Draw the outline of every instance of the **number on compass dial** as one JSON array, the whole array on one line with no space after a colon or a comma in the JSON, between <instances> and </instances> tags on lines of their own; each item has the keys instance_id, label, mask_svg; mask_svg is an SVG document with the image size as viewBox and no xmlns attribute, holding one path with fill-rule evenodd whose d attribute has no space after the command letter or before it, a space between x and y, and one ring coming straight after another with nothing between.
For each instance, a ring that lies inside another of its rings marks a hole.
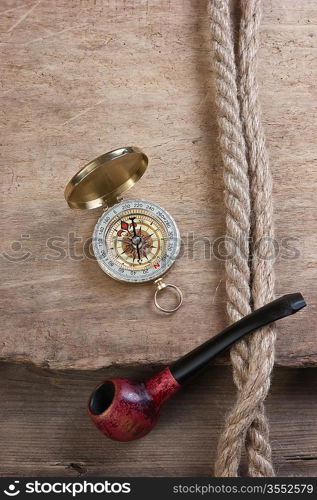
<instances>
[{"instance_id":1,"label":"number on compass dial","mask_svg":"<svg viewBox=\"0 0 317 500\"><path fill-rule=\"evenodd\" d=\"M142 282L155 280L165 272L173 263L179 251L179 233L174 219L161 207L154 203L140 202L127 203L122 202L107 210L100 218L95 228L93 240L94 252L99 264L106 273L116 279L132 282Z\"/></svg>"}]
</instances>

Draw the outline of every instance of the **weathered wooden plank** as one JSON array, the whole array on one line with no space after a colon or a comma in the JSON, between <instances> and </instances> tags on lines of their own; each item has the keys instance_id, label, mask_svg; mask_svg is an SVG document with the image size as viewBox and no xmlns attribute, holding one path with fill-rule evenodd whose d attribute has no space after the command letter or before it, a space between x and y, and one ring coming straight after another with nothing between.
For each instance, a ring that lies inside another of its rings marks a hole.
<instances>
[{"instance_id":1,"label":"weathered wooden plank","mask_svg":"<svg viewBox=\"0 0 317 500\"><path fill-rule=\"evenodd\" d=\"M234 393L229 367L211 367L193 383L188 385L169 402L164 409L157 427L146 437L138 441L127 443L117 443L103 438L86 415L85 403L91 391L98 382L110 375L141 377L152 373L153 369L115 368L91 372L79 371L57 372L26 366L5 363L0 366L1 383L0 434L1 446L0 475L39 475L43 476L66 475L129 475L160 476L211 475L217 440L226 413L233 401ZM277 368L274 373L271 392L266 405L271 427L271 439L276 469L279 476L317 476L317 402L316 398L317 382L317 369L295 369Z\"/></svg>"},{"instance_id":2,"label":"weathered wooden plank","mask_svg":"<svg viewBox=\"0 0 317 500\"><path fill-rule=\"evenodd\" d=\"M226 324L223 262L207 252L224 233L224 211L222 200L221 164L218 151L212 79L208 40L207 1L175 0L125 2L88 0L79 4L63 0L39 3L4 0L1 5L1 55L2 103L4 128L2 149L4 178L1 203L2 249L1 270L2 308L1 359L26 360L56 368L97 368L114 363L168 362L218 331ZM278 294L301 290L311 307L281 324L277 350L277 363L283 365L314 365L317 361L317 348L315 339L316 245L314 226L316 215L314 194L316 146L315 50L317 9L314 1L282 0L278 2L265 2L259 68L261 97L274 178L277 238L280 250L276 265ZM169 274L169 280L181 286L185 295L185 305L176 315L166 317L156 313L151 303L153 291L151 287L139 287L138 292L107 278L93 261L85 257L84 244L90 237L99 212L81 213L70 211L63 200L63 189L70 176L89 159L123 144L140 145L151 158L148 172L126 197L144 197L160 203L175 215L185 242L183 255ZM52 250L52 240L63 250ZM72 235L81 239L76 243L71 241Z\"/></svg>"}]
</instances>

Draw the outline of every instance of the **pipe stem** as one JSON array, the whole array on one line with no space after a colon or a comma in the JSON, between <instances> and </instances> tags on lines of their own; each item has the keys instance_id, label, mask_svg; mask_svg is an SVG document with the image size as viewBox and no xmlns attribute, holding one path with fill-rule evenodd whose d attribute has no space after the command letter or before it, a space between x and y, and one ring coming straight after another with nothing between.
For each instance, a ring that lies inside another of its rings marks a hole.
<instances>
[{"instance_id":1,"label":"pipe stem","mask_svg":"<svg viewBox=\"0 0 317 500\"><path fill-rule=\"evenodd\" d=\"M177 382L182 384L193 377L208 365L211 360L241 338L257 329L277 320L295 313L307 305L301 293L294 293L285 295L260 308L231 325L214 337L196 348L175 362L170 367L170 371Z\"/></svg>"}]
</instances>

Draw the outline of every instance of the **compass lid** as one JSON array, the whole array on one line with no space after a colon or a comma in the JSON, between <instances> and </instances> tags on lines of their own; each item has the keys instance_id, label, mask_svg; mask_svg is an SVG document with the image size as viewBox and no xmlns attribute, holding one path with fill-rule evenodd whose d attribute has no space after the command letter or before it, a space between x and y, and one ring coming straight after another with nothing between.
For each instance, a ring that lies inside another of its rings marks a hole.
<instances>
[{"instance_id":1,"label":"compass lid","mask_svg":"<svg viewBox=\"0 0 317 500\"><path fill-rule=\"evenodd\" d=\"M148 158L138 147L123 147L104 154L91 161L78 171L66 186L64 196L71 209L92 209L116 203L118 196L132 187L143 175L148 165Z\"/></svg>"}]
</instances>

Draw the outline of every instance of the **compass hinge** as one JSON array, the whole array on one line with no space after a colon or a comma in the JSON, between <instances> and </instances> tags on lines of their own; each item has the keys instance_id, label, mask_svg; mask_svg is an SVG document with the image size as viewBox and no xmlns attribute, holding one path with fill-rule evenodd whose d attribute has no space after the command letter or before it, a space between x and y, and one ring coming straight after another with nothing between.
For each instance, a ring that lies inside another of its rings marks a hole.
<instances>
[{"instance_id":1,"label":"compass hinge","mask_svg":"<svg viewBox=\"0 0 317 500\"><path fill-rule=\"evenodd\" d=\"M123 200L124 199L120 198L114 196L113 198L108 198L106 201L106 205L105 209L109 208L117 204Z\"/></svg>"}]
</instances>

